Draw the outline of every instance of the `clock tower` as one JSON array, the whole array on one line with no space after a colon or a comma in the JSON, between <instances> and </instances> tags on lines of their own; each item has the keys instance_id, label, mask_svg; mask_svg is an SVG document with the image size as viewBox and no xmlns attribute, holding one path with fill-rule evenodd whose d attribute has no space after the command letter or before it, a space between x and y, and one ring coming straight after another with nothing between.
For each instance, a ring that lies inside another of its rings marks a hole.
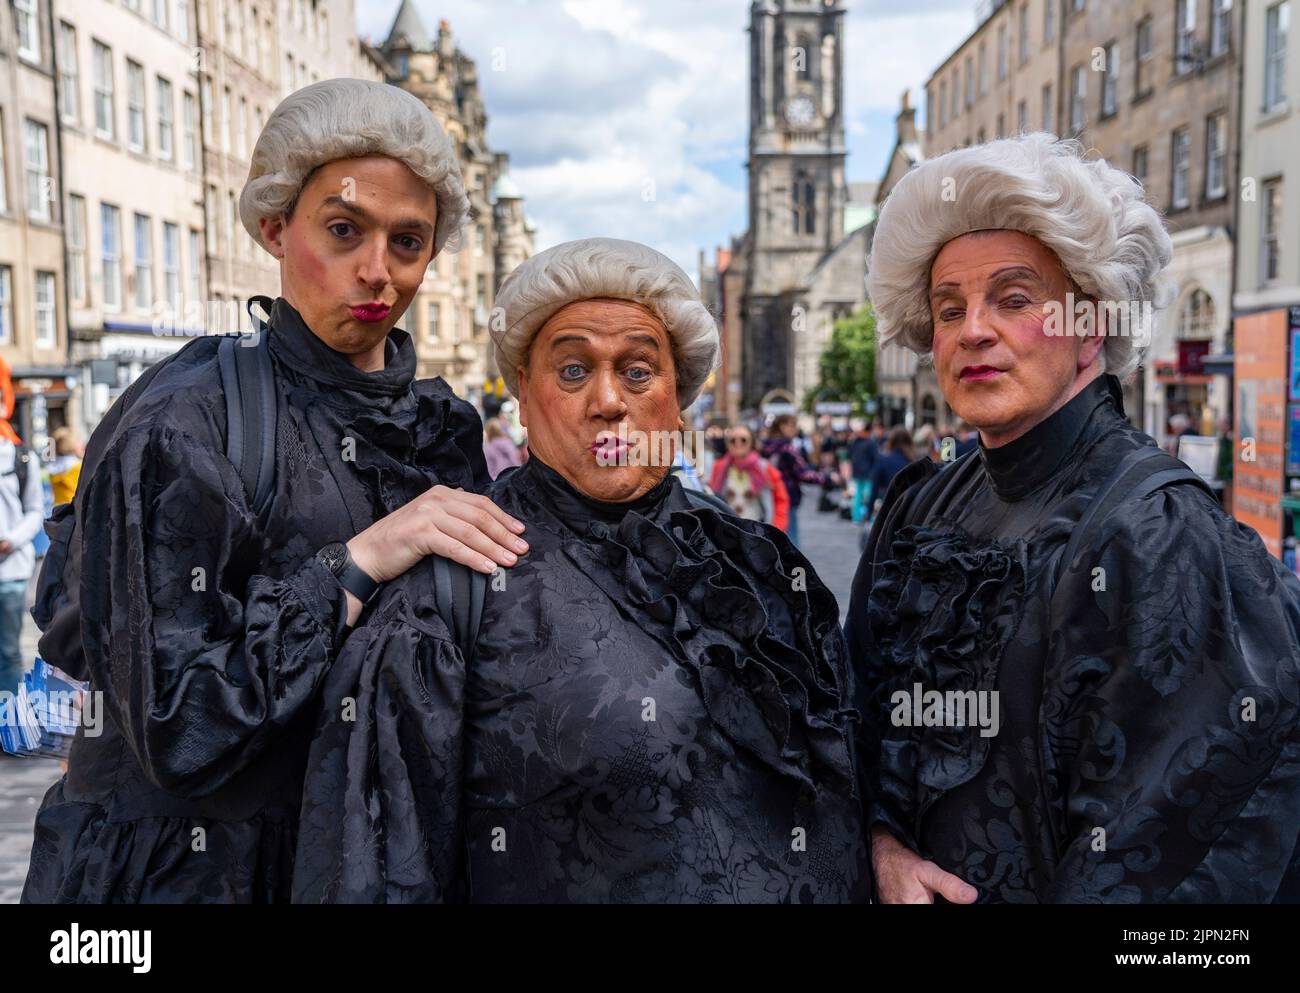
<instances>
[{"instance_id":1,"label":"clock tower","mask_svg":"<svg viewBox=\"0 0 1300 993\"><path fill-rule=\"evenodd\" d=\"M801 327L799 310L790 297L844 237L845 173L846 148L843 109L842 45L845 8L842 0L753 0L750 13L750 119L748 153L749 210L742 326L743 342L742 407L755 407L771 389L793 387L793 359Z\"/></svg>"}]
</instances>

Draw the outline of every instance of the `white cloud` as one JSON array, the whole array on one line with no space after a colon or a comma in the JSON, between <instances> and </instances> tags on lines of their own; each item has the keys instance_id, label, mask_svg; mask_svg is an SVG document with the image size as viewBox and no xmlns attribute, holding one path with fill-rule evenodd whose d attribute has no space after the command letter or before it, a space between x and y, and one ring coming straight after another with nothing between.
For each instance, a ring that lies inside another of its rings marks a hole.
<instances>
[{"instance_id":1,"label":"white cloud","mask_svg":"<svg viewBox=\"0 0 1300 993\"><path fill-rule=\"evenodd\" d=\"M640 240L664 251L695 276L698 249L723 244L746 225L745 157L747 140L749 68L748 3L731 0L487 0L451 4L419 0L426 27L435 35L439 17L447 17L457 45L475 60L488 114L490 144L511 154L512 174L525 196L526 210L539 226L539 249L570 238L601 234ZM846 24L845 64L851 179L877 179L892 144L892 118L903 86L911 86L917 105L925 78L973 27L973 4L966 2L912 0L901 13L896 0L850 0ZM390 27L398 3L359 2L359 31L381 42Z\"/></svg>"}]
</instances>

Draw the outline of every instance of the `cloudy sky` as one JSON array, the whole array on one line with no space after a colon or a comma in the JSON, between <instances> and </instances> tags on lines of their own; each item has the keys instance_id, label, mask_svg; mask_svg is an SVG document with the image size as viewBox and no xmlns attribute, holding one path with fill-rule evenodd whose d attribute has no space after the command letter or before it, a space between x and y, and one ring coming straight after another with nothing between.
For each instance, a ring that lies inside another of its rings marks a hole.
<instances>
[{"instance_id":1,"label":"cloudy sky","mask_svg":"<svg viewBox=\"0 0 1300 993\"><path fill-rule=\"evenodd\" d=\"M491 147L510 152L512 175L526 198L526 211L538 226L538 249L577 237L601 235L632 238L663 250L696 277L699 249L723 244L746 227L744 166L748 115L748 0L415 0L432 37L440 19L448 20L459 47L476 60L489 118ZM924 79L975 27L975 0L849 0L846 21L846 91L850 181L879 180L892 147L893 121L903 88L912 88L913 105L921 105ZM386 37L400 0L357 0L359 34L378 42Z\"/></svg>"}]
</instances>

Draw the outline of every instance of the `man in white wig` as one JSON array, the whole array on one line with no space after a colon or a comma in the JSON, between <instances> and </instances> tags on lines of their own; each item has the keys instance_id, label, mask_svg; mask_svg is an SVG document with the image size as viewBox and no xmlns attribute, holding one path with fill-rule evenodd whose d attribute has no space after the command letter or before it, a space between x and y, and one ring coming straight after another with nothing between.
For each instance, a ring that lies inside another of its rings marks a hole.
<instances>
[{"instance_id":1,"label":"man in white wig","mask_svg":"<svg viewBox=\"0 0 1300 993\"><path fill-rule=\"evenodd\" d=\"M434 255L456 244L469 209L451 142L421 101L396 86L338 78L298 89L274 110L256 144L239 211L247 232L280 262L282 296L269 304L269 332L241 354L212 337L195 339L120 402L92 440L77 497L68 566L52 580L60 601L42 652L101 692L109 718L98 738L77 734L67 775L50 790L39 813L24 900L42 902L196 901L255 902L288 898L301 787L319 687L367 601L387 582L435 551L484 572L514 564L525 550L519 523L473 492L487 483L478 416L440 380L416 380L412 338L395 325L412 300ZM261 348L262 377L238 379L242 393L262 396L262 407L234 407L222 362L244 363ZM247 447L260 437L269 469L250 491L233 440Z\"/></svg>"},{"instance_id":2,"label":"man in white wig","mask_svg":"<svg viewBox=\"0 0 1300 993\"><path fill-rule=\"evenodd\" d=\"M1161 276L1172 255L1170 238L1135 179L1067 142L1039 133L956 150L924 163L902 178L881 211L870 262L869 289L883 339L932 357L941 388L957 415L979 430L979 448L941 468L921 459L894 478L854 581L846 633L873 735L877 774L869 816L878 894L886 902L1191 902L1296 900L1300 817L1300 581L1269 556L1256 533L1230 518L1196 476L1125 421L1119 379L1137 368L1146 315L1168 302Z\"/></svg>"},{"instance_id":3,"label":"man in white wig","mask_svg":"<svg viewBox=\"0 0 1300 993\"><path fill-rule=\"evenodd\" d=\"M527 524L532 549L503 584L490 584L477 632L452 638L430 605L437 594L432 561L411 569L383 593L370 622L347 642L321 694L322 725L309 762L293 895L304 902L783 903L865 901L870 876L854 746L857 723L837 605L806 559L774 525L736 518L709 496L686 491L672 471L674 448L644 442L672 436L718 360L719 330L690 280L672 261L644 244L591 237L553 247L521 264L502 285L493 332L497 363L529 430L530 459L498 476L488 492L496 503ZM361 705L345 718L345 698Z\"/></svg>"}]
</instances>

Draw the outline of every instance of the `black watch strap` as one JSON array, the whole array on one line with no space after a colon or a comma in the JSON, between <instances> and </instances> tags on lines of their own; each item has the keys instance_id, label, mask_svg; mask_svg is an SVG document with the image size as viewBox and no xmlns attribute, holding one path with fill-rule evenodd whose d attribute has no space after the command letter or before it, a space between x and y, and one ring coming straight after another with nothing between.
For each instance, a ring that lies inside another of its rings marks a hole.
<instances>
[{"instance_id":1,"label":"black watch strap","mask_svg":"<svg viewBox=\"0 0 1300 993\"><path fill-rule=\"evenodd\" d=\"M382 584L374 579L355 564L346 545L340 541L324 546L317 554L317 559L334 574L342 588L356 596L363 604L367 603L377 595Z\"/></svg>"}]
</instances>

